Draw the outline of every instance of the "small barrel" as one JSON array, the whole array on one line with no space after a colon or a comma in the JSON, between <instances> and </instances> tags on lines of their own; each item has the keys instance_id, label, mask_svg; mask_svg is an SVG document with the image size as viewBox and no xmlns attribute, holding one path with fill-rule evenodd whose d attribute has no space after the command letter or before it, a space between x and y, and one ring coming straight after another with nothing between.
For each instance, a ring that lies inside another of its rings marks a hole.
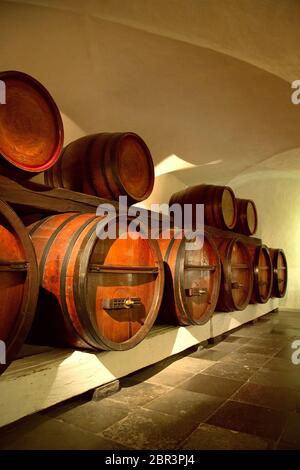
<instances>
[{"instance_id":1,"label":"small barrel","mask_svg":"<svg viewBox=\"0 0 300 470\"><path fill-rule=\"evenodd\" d=\"M235 227L237 218L237 208L235 196L233 191L230 187L224 186L204 185L193 186L172 195L169 204L179 203L182 207L185 204L204 204L204 220L205 224L223 229L227 229L231 230Z\"/></svg>"},{"instance_id":2,"label":"small barrel","mask_svg":"<svg viewBox=\"0 0 300 470\"><path fill-rule=\"evenodd\" d=\"M253 287L253 270L251 257L245 244L239 239L235 238L233 239L222 239L217 240L217 244L222 264L222 277L219 297L216 310L221 311L226 311L243 310L249 305Z\"/></svg>"},{"instance_id":3,"label":"small barrel","mask_svg":"<svg viewBox=\"0 0 300 470\"><path fill-rule=\"evenodd\" d=\"M31 240L25 227L14 211L4 202L0 200L0 316L0 373L2 373L9 364L16 356L19 350L23 344L31 325L35 312L38 296L38 287L39 283L37 262L33 246Z\"/></svg>"},{"instance_id":4,"label":"small barrel","mask_svg":"<svg viewBox=\"0 0 300 470\"><path fill-rule=\"evenodd\" d=\"M69 344L76 347L109 350L127 350L139 343L147 334L155 321L162 299L164 280L163 263L158 244L156 240L124 238L106 239L107 229L118 232L118 218L112 219L108 227L107 218L93 214L66 213L52 216L34 224L29 228L36 252L40 268L40 282L42 289L36 320L32 332L31 341L57 345ZM147 235L146 229L141 226L141 233Z\"/></svg>"},{"instance_id":5,"label":"small barrel","mask_svg":"<svg viewBox=\"0 0 300 470\"><path fill-rule=\"evenodd\" d=\"M49 93L41 83L25 73L14 71L0 72L0 78L6 103L0 105L0 173L13 178L30 178L32 174L44 171L51 167L58 160L63 144L63 123L58 108Z\"/></svg>"},{"instance_id":6,"label":"small barrel","mask_svg":"<svg viewBox=\"0 0 300 470\"><path fill-rule=\"evenodd\" d=\"M287 260L284 251L281 249L273 249L269 248L270 253L273 265L273 280L272 297L276 297L281 298L285 296L287 288L288 278L288 271Z\"/></svg>"},{"instance_id":7,"label":"small barrel","mask_svg":"<svg viewBox=\"0 0 300 470\"><path fill-rule=\"evenodd\" d=\"M270 299L272 291L273 281L273 268L272 261L269 250L266 245L256 246L248 245L248 249L252 258L254 278L252 295L251 298L251 303L266 303Z\"/></svg>"},{"instance_id":8,"label":"small barrel","mask_svg":"<svg viewBox=\"0 0 300 470\"><path fill-rule=\"evenodd\" d=\"M255 234L257 227L257 212L255 203L251 200L245 199L240 199L236 198L237 206L237 220L236 225L234 229L235 232L243 234L249 236Z\"/></svg>"},{"instance_id":9,"label":"small barrel","mask_svg":"<svg viewBox=\"0 0 300 470\"><path fill-rule=\"evenodd\" d=\"M159 315L159 321L162 323L185 325L200 325L206 323L209 319L214 311L218 299L221 277L221 268L220 261L217 249L213 241L206 232L204 235L204 241L202 247L192 249L188 249L188 244L193 243L185 238L179 239L174 239L174 232L173 230L171 239L160 239L159 243L163 257L165 266L165 289L163 301Z\"/></svg>"},{"instance_id":10,"label":"small barrel","mask_svg":"<svg viewBox=\"0 0 300 470\"><path fill-rule=\"evenodd\" d=\"M64 148L59 162L45 174L45 183L50 186L66 188L76 191L99 196L111 200L118 200L119 196L127 196L129 203L135 203L148 198L152 191L154 183L154 166L150 151L144 141L137 134L129 133L103 133L87 136L74 141Z\"/></svg>"}]
</instances>

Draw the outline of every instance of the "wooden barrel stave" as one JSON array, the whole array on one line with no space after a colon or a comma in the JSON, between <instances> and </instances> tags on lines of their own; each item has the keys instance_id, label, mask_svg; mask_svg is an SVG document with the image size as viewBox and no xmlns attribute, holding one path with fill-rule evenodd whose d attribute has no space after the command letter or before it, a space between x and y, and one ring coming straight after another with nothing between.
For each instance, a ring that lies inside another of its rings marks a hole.
<instances>
[{"instance_id":1,"label":"wooden barrel stave","mask_svg":"<svg viewBox=\"0 0 300 470\"><path fill-rule=\"evenodd\" d=\"M173 194L170 199L170 205L177 203L182 206L185 204L204 204L204 220L205 224L227 230L228 229L233 229L236 224L237 211L235 197L232 189L226 186L204 185L193 186Z\"/></svg>"},{"instance_id":2,"label":"wooden barrel stave","mask_svg":"<svg viewBox=\"0 0 300 470\"><path fill-rule=\"evenodd\" d=\"M42 274L41 283L44 292L51 296L55 307L47 317L47 323L50 316L55 316L54 323L46 328L51 330L51 335L44 335L44 340L60 344L67 343L77 347L100 349L124 350L133 347L145 337L155 320L162 298L164 277L162 260L156 240L139 239L135 240L131 239L101 240L97 238L96 230L105 230L106 217L97 217L93 214L68 214L50 216L35 231L35 226L31 226L31 235L36 248ZM43 294L41 302L44 298L43 309L39 309L39 321L35 327L35 338L44 334L43 327L46 322L44 308L47 303ZM127 299L131 304L126 307L123 299Z\"/></svg>"},{"instance_id":3,"label":"wooden barrel stave","mask_svg":"<svg viewBox=\"0 0 300 470\"><path fill-rule=\"evenodd\" d=\"M251 200L247 199L240 199L236 198L237 206L237 218L236 225L234 229L235 232L243 234L249 236L254 235L257 229L257 212L255 203Z\"/></svg>"},{"instance_id":4,"label":"wooden barrel stave","mask_svg":"<svg viewBox=\"0 0 300 470\"><path fill-rule=\"evenodd\" d=\"M273 278L272 297L283 298L286 294L288 279L288 271L287 260L284 251L281 249L277 249L271 248L269 249L273 265Z\"/></svg>"},{"instance_id":5,"label":"wooden barrel stave","mask_svg":"<svg viewBox=\"0 0 300 470\"><path fill-rule=\"evenodd\" d=\"M231 239L219 239L215 240L219 251L222 267L222 277L219 297L216 309L219 311L225 311L244 310L250 302L253 286L253 271L251 258L246 246L240 239L233 238Z\"/></svg>"},{"instance_id":6,"label":"wooden barrel stave","mask_svg":"<svg viewBox=\"0 0 300 470\"><path fill-rule=\"evenodd\" d=\"M117 200L120 195L128 196L129 204L144 200L151 194L154 183L154 167L150 152L144 141L137 134L129 133L103 133L86 136L71 143L63 150L60 161L44 176L46 184L69 189L76 191L99 196L111 200Z\"/></svg>"},{"instance_id":7,"label":"wooden barrel stave","mask_svg":"<svg viewBox=\"0 0 300 470\"><path fill-rule=\"evenodd\" d=\"M172 238L169 240L160 239L159 242L165 265L165 281L166 285L163 302L160 310L159 321L167 323L185 325L195 324L200 325L206 323L211 316L215 308L217 302L220 285L221 273L221 268L218 253L214 243L207 233L205 233L203 247L195 250L185 250L187 240L185 238L179 239Z\"/></svg>"},{"instance_id":8,"label":"wooden barrel stave","mask_svg":"<svg viewBox=\"0 0 300 470\"><path fill-rule=\"evenodd\" d=\"M266 245L262 245L255 247L248 245L248 249L252 258L254 278L253 286L253 290L251 298L251 303L266 303L271 296L272 289L273 283L273 268L272 261L269 250Z\"/></svg>"},{"instance_id":9,"label":"wooden barrel stave","mask_svg":"<svg viewBox=\"0 0 300 470\"><path fill-rule=\"evenodd\" d=\"M33 246L25 227L13 210L4 202L0 200L0 282L1 286L0 293L0 340L5 342L6 348L6 364L0 364L0 373L2 373L9 364L15 357L22 345L29 331L35 312L36 305L38 297L38 270L36 258Z\"/></svg>"}]
</instances>

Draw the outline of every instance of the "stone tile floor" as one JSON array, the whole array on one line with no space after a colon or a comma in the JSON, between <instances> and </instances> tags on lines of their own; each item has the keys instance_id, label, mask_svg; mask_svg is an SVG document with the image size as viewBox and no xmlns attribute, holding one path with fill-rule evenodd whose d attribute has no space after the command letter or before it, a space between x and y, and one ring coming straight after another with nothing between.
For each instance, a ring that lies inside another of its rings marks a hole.
<instances>
[{"instance_id":1,"label":"stone tile floor","mask_svg":"<svg viewBox=\"0 0 300 470\"><path fill-rule=\"evenodd\" d=\"M0 430L0 449L102 449L106 450L139 449L261 449L300 449L300 365L293 365L291 360L293 340L300 339L300 312L283 312L267 314L253 324L248 324L222 337L219 342L199 347L156 364L121 380L121 389L114 394L99 401L92 401L90 395L81 396L19 421Z\"/></svg>"}]
</instances>

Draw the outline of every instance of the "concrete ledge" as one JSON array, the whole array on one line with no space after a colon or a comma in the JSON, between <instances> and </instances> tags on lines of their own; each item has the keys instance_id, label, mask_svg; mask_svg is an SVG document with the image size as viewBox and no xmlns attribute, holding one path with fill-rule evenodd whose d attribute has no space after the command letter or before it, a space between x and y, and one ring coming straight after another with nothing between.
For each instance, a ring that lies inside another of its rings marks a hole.
<instances>
[{"instance_id":1,"label":"concrete ledge","mask_svg":"<svg viewBox=\"0 0 300 470\"><path fill-rule=\"evenodd\" d=\"M210 322L202 326L179 327L165 326L155 326L145 340L136 347L128 351L118 352L111 351L107 352L94 353L69 349L54 349L44 348L41 353L33 355L35 350L32 346L29 350L31 355L14 361L0 378L0 427L21 418L97 387L125 376L133 372L162 360L210 338L217 336L263 315L278 307L278 299L272 299L265 305L250 305L243 312L223 313L215 313Z\"/></svg>"}]
</instances>

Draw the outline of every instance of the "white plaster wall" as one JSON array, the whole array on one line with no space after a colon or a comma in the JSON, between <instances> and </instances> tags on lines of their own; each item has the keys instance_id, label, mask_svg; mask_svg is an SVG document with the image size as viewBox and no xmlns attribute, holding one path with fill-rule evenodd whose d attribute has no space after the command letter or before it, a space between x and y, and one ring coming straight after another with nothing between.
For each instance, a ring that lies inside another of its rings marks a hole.
<instances>
[{"instance_id":1,"label":"white plaster wall","mask_svg":"<svg viewBox=\"0 0 300 470\"><path fill-rule=\"evenodd\" d=\"M262 169L238 177L230 182L238 197L250 198L254 200L257 206L259 223L257 234L269 246L283 248L287 258L289 272L288 273L289 278L287 294L280 302L280 305L290 308L300 308L300 291L299 287L300 277L300 172L283 171L268 169Z\"/></svg>"}]
</instances>

